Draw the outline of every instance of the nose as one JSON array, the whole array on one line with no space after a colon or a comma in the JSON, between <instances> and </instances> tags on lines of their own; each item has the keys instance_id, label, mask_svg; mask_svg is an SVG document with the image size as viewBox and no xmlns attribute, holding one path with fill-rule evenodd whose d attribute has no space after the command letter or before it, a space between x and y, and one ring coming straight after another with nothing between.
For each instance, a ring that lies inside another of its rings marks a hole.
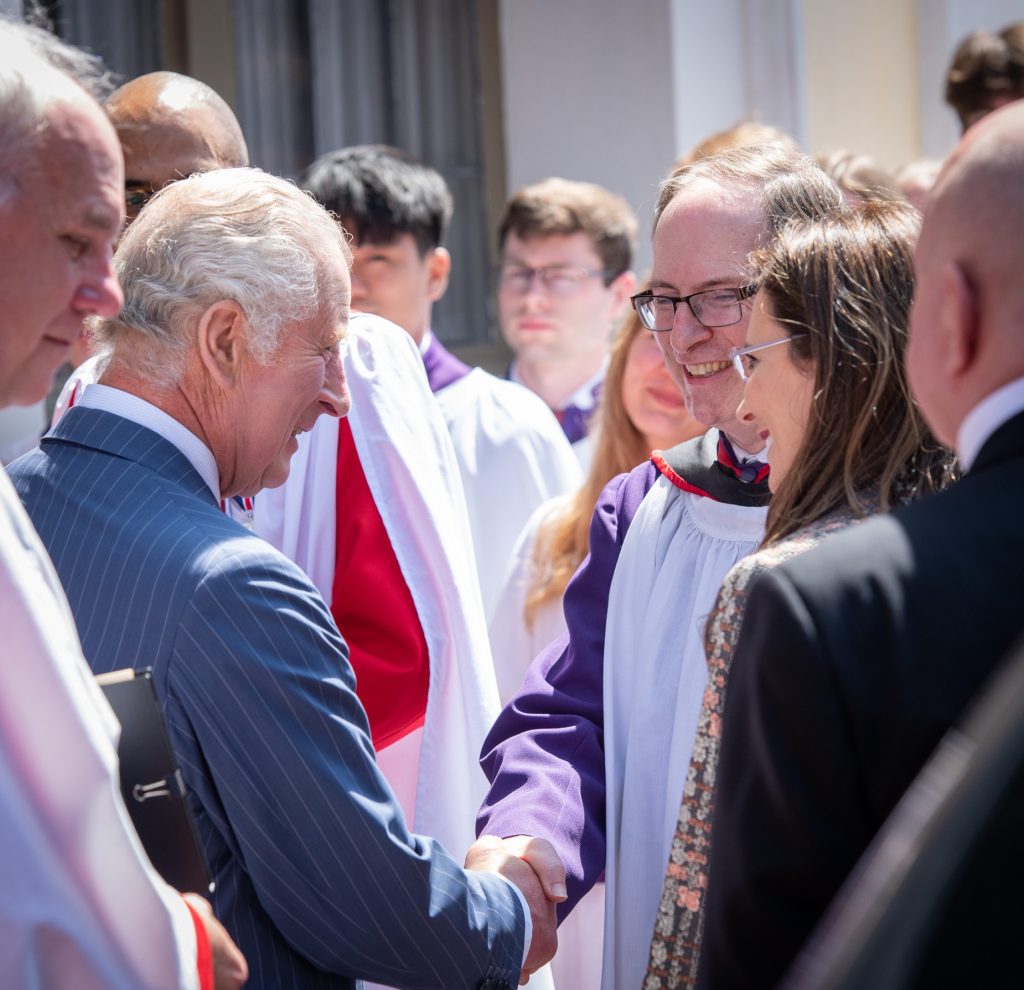
<instances>
[{"instance_id":1,"label":"nose","mask_svg":"<svg viewBox=\"0 0 1024 990\"><path fill-rule=\"evenodd\" d=\"M524 307L527 311L534 312L550 306L550 294L543 282L539 270L531 270L526 284L521 292Z\"/></svg>"},{"instance_id":2,"label":"nose","mask_svg":"<svg viewBox=\"0 0 1024 990\"><path fill-rule=\"evenodd\" d=\"M347 384L342 357L339 348L328 361L323 383L317 398L320 413L340 418L346 417L351 407L351 399Z\"/></svg>"},{"instance_id":3,"label":"nose","mask_svg":"<svg viewBox=\"0 0 1024 990\"><path fill-rule=\"evenodd\" d=\"M75 293L72 304L74 308L82 317L95 316L110 318L116 316L123 306L124 298L114 272L112 251L108 250L92 271L87 273Z\"/></svg>"},{"instance_id":4,"label":"nose","mask_svg":"<svg viewBox=\"0 0 1024 990\"><path fill-rule=\"evenodd\" d=\"M743 396L737 408L736 415L738 420L745 423L752 424L757 420L750 410L746 402L746 389L744 388Z\"/></svg>"},{"instance_id":5,"label":"nose","mask_svg":"<svg viewBox=\"0 0 1024 990\"><path fill-rule=\"evenodd\" d=\"M697 344L710 339L713 335L713 331L699 322L693 314L689 306L681 302L676 308L674 316L672 328L668 333L669 343L674 353L681 358L685 353Z\"/></svg>"}]
</instances>

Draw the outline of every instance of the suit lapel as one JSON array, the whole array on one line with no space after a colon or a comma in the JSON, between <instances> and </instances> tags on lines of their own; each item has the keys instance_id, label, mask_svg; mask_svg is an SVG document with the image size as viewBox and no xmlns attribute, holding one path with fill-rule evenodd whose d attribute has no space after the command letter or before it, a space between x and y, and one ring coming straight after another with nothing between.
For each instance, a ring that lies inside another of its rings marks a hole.
<instances>
[{"instance_id":1,"label":"suit lapel","mask_svg":"<svg viewBox=\"0 0 1024 990\"><path fill-rule=\"evenodd\" d=\"M217 501L209 487L184 454L173 444L150 429L108 411L76 406L68 411L42 441L42 448L55 444L67 444L98 451L116 457L135 462L216 507Z\"/></svg>"}]
</instances>

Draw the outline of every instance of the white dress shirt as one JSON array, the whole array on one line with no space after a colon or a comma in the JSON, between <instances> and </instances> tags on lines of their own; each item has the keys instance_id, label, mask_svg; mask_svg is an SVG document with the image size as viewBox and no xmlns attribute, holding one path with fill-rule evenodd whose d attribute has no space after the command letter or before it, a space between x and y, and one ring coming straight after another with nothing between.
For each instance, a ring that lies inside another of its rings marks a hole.
<instances>
[{"instance_id":1,"label":"white dress shirt","mask_svg":"<svg viewBox=\"0 0 1024 990\"><path fill-rule=\"evenodd\" d=\"M1024 378L1020 378L998 389L989 395L970 411L963 421L958 432L956 447L961 469L968 471L987 440L1004 424L1024 409Z\"/></svg>"}]
</instances>

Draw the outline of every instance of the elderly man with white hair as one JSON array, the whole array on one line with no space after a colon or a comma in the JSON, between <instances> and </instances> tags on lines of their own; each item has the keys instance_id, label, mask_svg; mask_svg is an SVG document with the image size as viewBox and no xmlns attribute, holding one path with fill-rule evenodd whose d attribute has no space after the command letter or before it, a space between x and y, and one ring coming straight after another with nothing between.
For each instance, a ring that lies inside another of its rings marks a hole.
<instances>
[{"instance_id":1,"label":"elderly man with white hair","mask_svg":"<svg viewBox=\"0 0 1024 990\"><path fill-rule=\"evenodd\" d=\"M111 352L105 371L37 449L11 466L12 476L64 583L93 670L150 665L216 884L214 906L249 960L252 987L345 988L359 978L399 987L510 987L554 951L553 909L529 864L494 847L473 857L481 872L464 872L435 841L410 834L395 799L377 768L344 643L315 587L293 563L219 510L219 500L283 483L300 435L322 415L343 416L349 404L341 357L349 306L349 249L333 218L292 185L254 170L228 169L190 177L159 192L122 239L114 262L126 299L120 316L104 313L95 330Z\"/></svg>"},{"instance_id":2,"label":"elderly man with white hair","mask_svg":"<svg viewBox=\"0 0 1024 990\"><path fill-rule=\"evenodd\" d=\"M4 639L0 678L0 805L3 809L3 841L0 845L0 971L6 986L118 990L177 987L238 988L246 978L245 963L205 902L191 895L189 905L154 873L133 831L120 795L115 748L118 725L90 675L60 583L6 476L0 471L0 618ZM114 132L91 97L64 72L90 68L86 56L38 30L0 19L0 390L0 407L34 403L44 395L88 316L114 316L123 301L111 267L111 248L121 226L121 155Z\"/></svg>"}]
</instances>

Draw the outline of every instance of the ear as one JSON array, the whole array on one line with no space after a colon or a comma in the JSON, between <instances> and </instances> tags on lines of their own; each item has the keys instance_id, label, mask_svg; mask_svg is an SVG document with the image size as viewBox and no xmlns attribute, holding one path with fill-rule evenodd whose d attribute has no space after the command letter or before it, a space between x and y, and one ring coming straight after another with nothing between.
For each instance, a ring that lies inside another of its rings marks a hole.
<instances>
[{"instance_id":1,"label":"ear","mask_svg":"<svg viewBox=\"0 0 1024 990\"><path fill-rule=\"evenodd\" d=\"M234 301L222 300L213 304L200 316L196 331L196 353L210 380L226 390L236 385L243 358L247 353L245 342L248 323L241 306Z\"/></svg>"},{"instance_id":2,"label":"ear","mask_svg":"<svg viewBox=\"0 0 1024 990\"><path fill-rule=\"evenodd\" d=\"M979 349L980 327L979 301L976 290L964 269L958 263L950 261L944 266L941 276L942 304L940 310L941 330L942 366L949 379L960 378L974 366Z\"/></svg>"},{"instance_id":3,"label":"ear","mask_svg":"<svg viewBox=\"0 0 1024 990\"><path fill-rule=\"evenodd\" d=\"M447 290L451 266L451 256L444 247L437 247L428 252L425 258L428 279L427 286L429 301L433 303L441 299Z\"/></svg>"},{"instance_id":4,"label":"ear","mask_svg":"<svg viewBox=\"0 0 1024 990\"><path fill-rule=\"evenodd\" d=\"M636 291L636 277L632 271L627 270L618 275L609 285L612 295L610 314L612 322L616 322L623 317L629 297Z\"/></svg>"}]
</instances>

